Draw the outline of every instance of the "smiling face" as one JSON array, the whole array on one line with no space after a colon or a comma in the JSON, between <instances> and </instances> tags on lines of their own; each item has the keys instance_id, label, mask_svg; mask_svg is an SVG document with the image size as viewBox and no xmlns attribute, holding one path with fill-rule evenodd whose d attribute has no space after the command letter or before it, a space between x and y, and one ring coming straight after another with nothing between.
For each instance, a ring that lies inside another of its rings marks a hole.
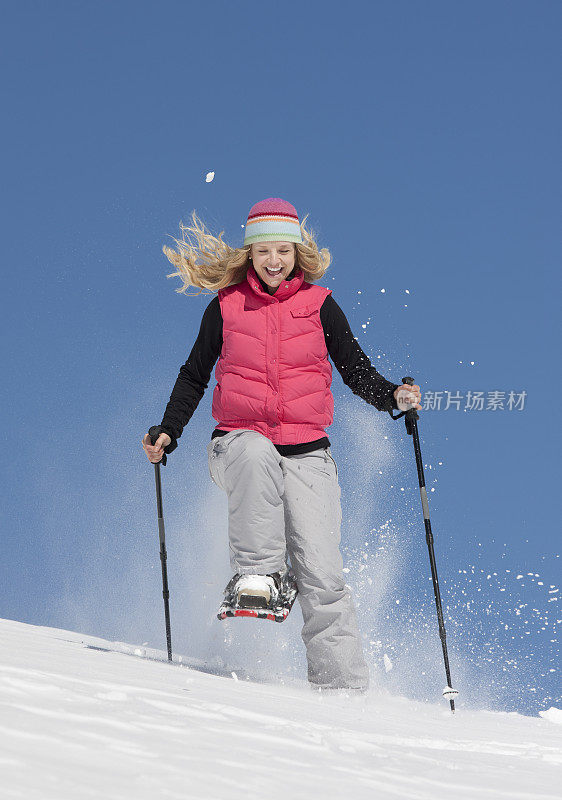
<instances>
[{"instance_id":1,"label":"smiling face","mask_svg":"<svg viewBox=\"0 0 562 800\"><path fill-rule=\"evenodd\" d=\"M269 294L273 294L282 282L287 279L295 265L295 245L291 242L274 242L266 241L252 244L251 249L252 260L256 273L267 284Z\"/></svg>"}]
</instances>

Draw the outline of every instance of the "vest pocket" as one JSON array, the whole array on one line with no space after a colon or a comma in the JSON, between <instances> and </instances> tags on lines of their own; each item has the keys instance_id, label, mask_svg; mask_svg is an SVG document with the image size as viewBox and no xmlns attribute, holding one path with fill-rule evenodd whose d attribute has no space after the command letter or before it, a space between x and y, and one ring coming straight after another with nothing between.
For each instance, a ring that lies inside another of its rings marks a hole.
<instances>
[{"instance_id":1,"label":"vest pocket","mask_svg":"<svg viewBox=\"0 0 562 800\"><path fill-rule=\"evenodd\" d=\"M308 317L317 311L317 307L314 305L310 305L304 307L295 309L291 309L291 315L296 318Z\"/></svg>"}]
</instances>

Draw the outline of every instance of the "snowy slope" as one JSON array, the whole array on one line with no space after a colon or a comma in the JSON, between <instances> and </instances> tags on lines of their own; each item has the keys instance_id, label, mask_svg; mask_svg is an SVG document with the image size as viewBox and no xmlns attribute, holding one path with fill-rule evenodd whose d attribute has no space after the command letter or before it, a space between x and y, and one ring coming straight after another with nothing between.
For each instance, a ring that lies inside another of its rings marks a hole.
<instances>
[{"instance_id":1,"label":"snowy slope","mask_svg":"<svg viewBox=\"0 0 562 800\"><path fill-rule=\"evenodd\" d=\"M541 719L503 713L459 711L453 716L445 702L431 706L373 692L366 697L317 696L306 688L258 684L180 664L168 664L163 653L56 629L40 628L8 620L0 622L0 706L0 797L44 800L188 798L192 800L233 800L251 798L304 800L310 798L405 798L409 800L476 799L545 800L562 796L562 712L552 709Z\"/></svg>"}]
</instances>

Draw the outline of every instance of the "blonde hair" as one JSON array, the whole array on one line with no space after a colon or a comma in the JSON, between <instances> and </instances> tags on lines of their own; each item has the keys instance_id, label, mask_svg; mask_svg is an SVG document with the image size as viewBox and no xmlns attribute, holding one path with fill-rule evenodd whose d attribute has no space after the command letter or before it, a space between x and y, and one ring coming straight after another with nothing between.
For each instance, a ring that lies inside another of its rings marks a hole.
<instances>
[{"instance_id":1,"label":"blonde hair","mask_svg":"<svg viewBox=\"0 0 562 800\"><path fill-rule=\"evenodd\" d=\"M217 237L208 231L196 212L192 211L192 225L185 225L180 221L181 239L173 238L177 248L163 246L163 252L176 270L166 277L179 277L183 284L176 292L195 296L200 295L202 289L212 292L243 281L251 262L249 258L251 247L247 245L239 248L232 248L222 240L224 230ZM315 234L305 228L308 214L300 224L303 243L295 243L295 267L302 268L305 281L310 282L322 278L331 263L331 254L327 248L318 249L315 239ZM192 286L199 289L199 292L188 294L187 289Z\"/></svg>"}]
</instances>

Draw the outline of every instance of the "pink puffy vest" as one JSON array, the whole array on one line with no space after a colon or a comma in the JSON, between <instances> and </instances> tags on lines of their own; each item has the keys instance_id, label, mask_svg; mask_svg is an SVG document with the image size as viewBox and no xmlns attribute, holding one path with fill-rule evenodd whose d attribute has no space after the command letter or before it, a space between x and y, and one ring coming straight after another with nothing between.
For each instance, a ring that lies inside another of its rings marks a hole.
<instances>
[{"instance_id":1,"label":"pink puffy vest","mask_svg":"<svg viewBox=\"0 0 562 800\"><path fill-rule=\"evenodd\" d=\"M281 283L274 295L269 295L263 288L252 265L244 281L218 291L223 322L223 346L215 371L217 384L213 392L212 415L221 430L244 428L260 432L276 444L297 444L316 440L326 436L325 428L333 423L334 400L330 389L332 376L319 310L331 290L305 282L301 268L292 280Z\"/></svg>"}]
</instances>

